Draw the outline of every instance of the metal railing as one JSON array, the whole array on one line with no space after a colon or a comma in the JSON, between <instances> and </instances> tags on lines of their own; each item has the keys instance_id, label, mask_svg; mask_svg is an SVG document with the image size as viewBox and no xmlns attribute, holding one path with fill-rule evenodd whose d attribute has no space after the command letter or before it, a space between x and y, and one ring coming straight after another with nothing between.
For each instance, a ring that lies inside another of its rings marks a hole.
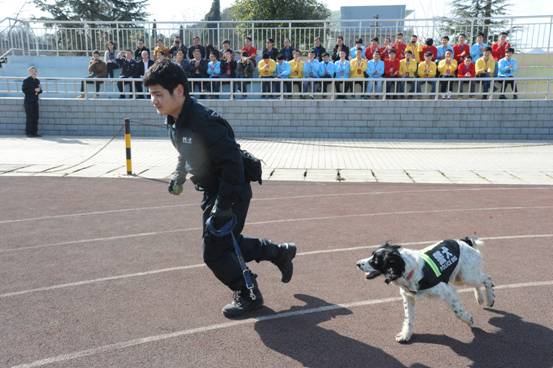
<instances>
[{"instance_id":1,"label":"metal railing","mask_svg":"<svg viewBox=\"0 0 553 368\"><path fill-rule=\"evenodd\" d=\"M473 42L477 32L482 31L487 34L488 42L492 42L499 31L510 31L510 43L519 51L526 52L536 49L540 49L548 53L553 52L553 14L521 17L494 17L492 24L485 18L455 20L455 25L451 28L451 19L439 18L419 19L325 20L299 20L293 21L279 20L238 22L234 21L204 22L118 22L92 21L86 22L4 19L0 23L0 52L13 48L25 49L27 54L74 55L87 55L94 49L105 50L107 41L111 40L117 43L119 50L134 49L137 40L141 38L145 40L146 47L154 48L156 39L163 39L168 47L175 35L180 35L185 45L191 45L193 36L199 35L204 46L210 44L220 49L223 40L230 40L232 49L239 50L243 45L244 36L248 35L252 37L255 46L261 51L267 38L274 38L276 48L281 48L285 39L291 40L293 46L304 52L313 47L314 36L320 36L324 47L331 51L338 35L344 36L346 45L353 47L357 37L361 37L367 45L372 37L379 36L382 43L387 35L393 39L396 33L402 31L408 37L413 34L418 35L420 40L431 36L438 41L440 36L464 33L468 36L468 41Z\"/></svg>"},{"instance_id":2,"label":"metal railing","mask_svg":"<svg viewBox=\"0 0 553 368\"><path fill-rule=\"evenodd\" d=\"M531 100L553 100L553 76L540 78L371 78L349 79L311 79L307 78L295 79L261 78L243 79L233 78L229 79L215 78L189 79L190 95L203 99L235 100L240 99L331 99L365 100L370 99L382 100L395 99L494 99L509 98ZM43 91L42 98L97 99L149 99L147 88L143 88L142 79L124 78L47 78L40 78ZM0 97L22 97L21 86L24 77L0 77Z\"/></svg>"}]
</instances>

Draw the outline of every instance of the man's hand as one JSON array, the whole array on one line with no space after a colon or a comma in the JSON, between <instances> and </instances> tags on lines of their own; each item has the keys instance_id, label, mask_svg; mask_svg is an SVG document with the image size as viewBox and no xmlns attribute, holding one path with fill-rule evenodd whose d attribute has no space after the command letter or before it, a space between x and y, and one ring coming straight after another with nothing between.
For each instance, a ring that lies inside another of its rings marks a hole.
<instances>
[{"instance_id":1,"label":"man's hand","mask_svg":"<svg viewBox=\"0 0 553 368\"><path fill-rule=\"evenodd\" d=\"M173 194L174 195L180 195L183 191L183 186L182 184L178 184L176 180L174 179L170 181L168 188L169 193Z\"/></svg>"},{"instance_id":2,"label":"man's hand","mask_svg":"<svg viewBox=\"0 0 553 368\"><path fill-rule=\"evenodd\" d=\"M212 217L213 225L215 229L219 229L232 220L232 219L234 215L231 208L225 209L221 209L216 206L215 205L211 213Z\"/></svg>"}]
</instances>

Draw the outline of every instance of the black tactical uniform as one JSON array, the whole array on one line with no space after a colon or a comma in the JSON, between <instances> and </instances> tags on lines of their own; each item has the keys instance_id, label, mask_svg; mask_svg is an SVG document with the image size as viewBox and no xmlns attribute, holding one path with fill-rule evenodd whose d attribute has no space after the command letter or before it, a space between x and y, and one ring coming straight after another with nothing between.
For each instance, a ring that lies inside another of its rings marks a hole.
<instances>
[{"instance_id":1,"label":"black tactical uniform","mask_svg":"<svg viewBox=\"0 0 553 368\"><path fill-rule=\"evenodd\" d=\"M35 92L35 88L40 88L40 83L39 79L30 76L24 80L22 86L22 90L25 96L24 99L24 106L26 114L26 135L32 137L38 136L39 103L38 102L39 98L38 95L43 91Z\"/></svg>"},{"instance_id":2,"label":"black tactical uniform","mask_svg":"<svg viewBox=\"0 0 553 368\"><path fill-rule=\"evenodd\" d=\"M281 269L283 282L288 282L292 276L293 268L291 260L295 256L296 248L291 244L274 244L270 240L245 237L241 235L252 195L250 183L245 181L243 160L240 148L235 139L233 130L227 122L215 112L199 103L193 97L187 97L177 121L172 116L167 116L167 124L171 141L180 154L177 167L172 179L179 184L184 183L187 174L191 175L190 180L195 184L196 189L204 192L201 207L203 211L203 259L218 279L235 292L234 301L222 310L228 318L261 307L263 300L260 291L255 287L257 299L252 302L246 289L241 268L233 248L231 236L216 237L208 232L205 224L212 212L232 210L237 222L233 232L239 244L245 262L266 260L271 261Z\"/></svg>"},{"instance_id":3,"label":"black tactical uniform","mask_svg":"<svg viewBox=\"0 0 553 368\"><path fill-rule=\"evenodd\" d=\"M121 69L120 78L136 78L139 72L138 69L138 63L133 59L128 60L124 58L118 58L117 63ZM136 92L136 88L133 86L134 82L130 82L118 81L117 84L119 92L121 93L119 98L124 99L125 97L125 85L129 85L131 94L128 98L133 98L132 91Z\"/></svg>"}]
</instances>

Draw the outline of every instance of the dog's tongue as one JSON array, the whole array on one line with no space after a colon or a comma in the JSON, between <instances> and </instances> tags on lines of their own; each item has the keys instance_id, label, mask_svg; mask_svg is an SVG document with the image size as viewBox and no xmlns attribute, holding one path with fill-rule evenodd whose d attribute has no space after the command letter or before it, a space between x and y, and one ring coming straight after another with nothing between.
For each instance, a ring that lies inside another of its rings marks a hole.
<instances>
[{"instance_id":1,"label":"dog's tongue","mask_svg":"<svg viewBox=\"0 0 553 368\"><path fill-rule=\"evenodd\" d=\"M380 275L381 273L380 271L376 270L369 272L366 274L366 279L372 279Z\"/></svg>"}]
</instances>

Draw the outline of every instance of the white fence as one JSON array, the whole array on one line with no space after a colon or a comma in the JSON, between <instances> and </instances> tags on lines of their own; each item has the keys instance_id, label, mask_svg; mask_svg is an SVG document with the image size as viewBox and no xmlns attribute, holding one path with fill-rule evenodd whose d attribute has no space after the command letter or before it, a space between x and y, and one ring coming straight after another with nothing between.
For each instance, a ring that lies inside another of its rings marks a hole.
<instances>
[{"instance_id":1,"label":"white fence","mask_svg":"<svg viewBox=\"0 0 553 368\"><path fill-rule=\"evenodd\" d=\"M189 79L190 94L199 98L232 100L237 99L351 99L359 100L374 99L380 100L393 99L491 99L512 98L534 100L553 100L553 77L543 78L427 78L329 79L279 79L275 78L229 79L219 78ZM42 98L99 99L114 99L119 98L142 99L148 98L147 89L143 88L141 79L59 78L41 78ZM0 77L0 97L22 97L21 87L24 77Z\"/></svg>"},{"instance_id":2,"label":"white fence","mask_svg":"<svg viewBox=\"0 0 553 368\"><path fill-rule=\"evenodd\" d=\"M451 27L452 19L439 18L425 19L402 19L340 20L336 21L320 20L287 21L283 20L240 22L229 21L209 22L85 22L4 19L0 21L0 54L11 49L24 49L26 54L77 55L89 54L94 49L105 50L107 41L111 40L117 43L119 49L134 49L137 39L144 39L147 47L154 48L156 39L162 38L168 46L175 35L180 35L186 45L190 45L194 36L199 35L204 46L211 44L218 49L224 40L229 40L233 49L240 49L243 45L245 35L251 36L256 47L261 51L267 38L274 38L276 47L282 47L284 39L290 39L293 45L304 52L312 47L314 36L320 36L324 47L331 50L338 35L344 36L346 45L353 46L357 37L361 37L367 45L372 37L379 36L382 40L388 36L394 38L397 32L402 32L408 37L414 33L421 39L432 37L436 39L443 35L455 35L465 32L470 43L481 30L487 35L488 42L492 42L500 31L508 31L510 35L510 43L521 52L527 52L538 49L548 53L553 52L553 15L542 15L522 17L498 17L491 20L483 18L455 20L455 26Z\"/></svg>"}]
</instances>

